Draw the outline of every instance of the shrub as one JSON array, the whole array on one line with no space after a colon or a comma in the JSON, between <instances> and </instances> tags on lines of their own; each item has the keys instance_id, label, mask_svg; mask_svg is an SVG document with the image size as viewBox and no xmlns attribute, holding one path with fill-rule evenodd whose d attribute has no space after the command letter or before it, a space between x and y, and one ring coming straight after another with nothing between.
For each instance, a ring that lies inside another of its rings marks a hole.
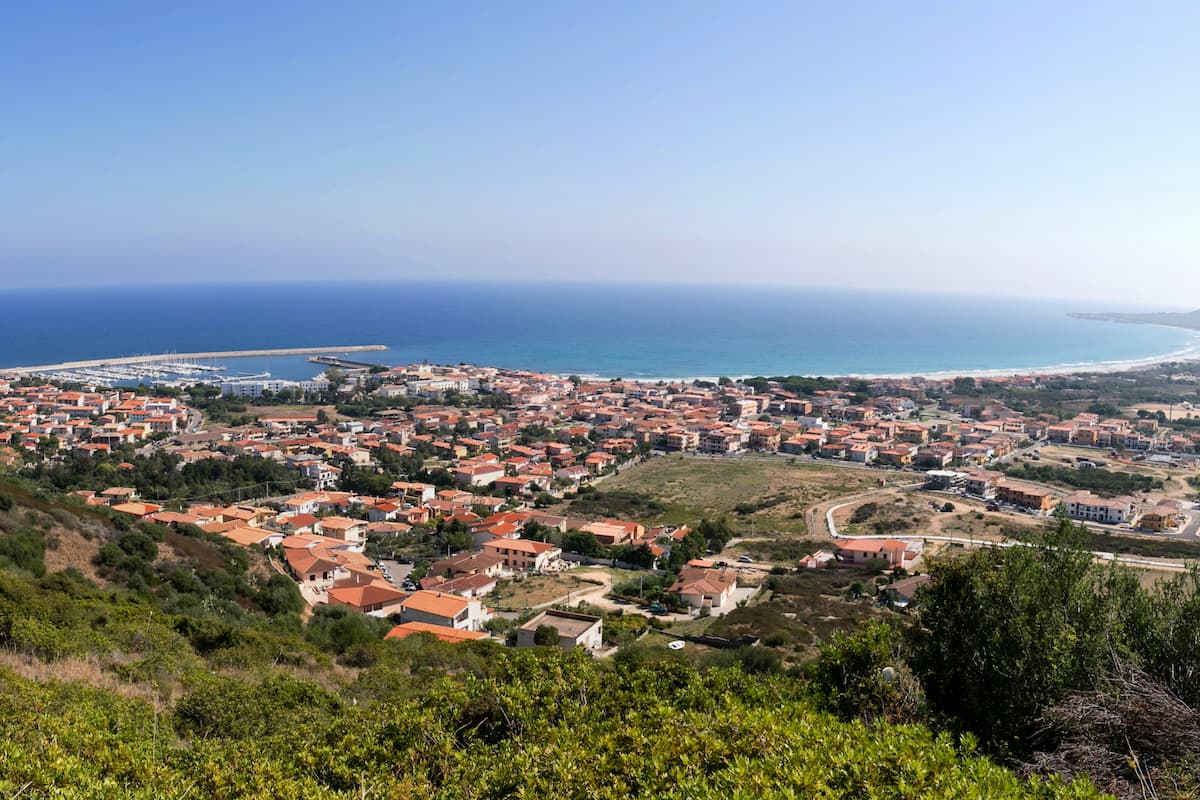
<instances>
[{"instance_id":1,"label":"shrub","mask_svg":"<svg viewBox=\"0 0 1200 800\"><path fill-rule=\"evenodd\" d=\"M542 624L538 626L534 635L534 644L541 646L553 646L558 644L560 636L557 627Z\"/></svg>"},{"instance_id":2,"label":"shrub","mask_svg":"<svg viewBox=\"0 0 1200 800\"><path fill-rule=\"evenodd\" d=\"M41 578L45 573L44 557L46 544L44 535L39 531L29 528L24 528L0 537L0 567L15 568Z\"/></svg>"}]
</instances>

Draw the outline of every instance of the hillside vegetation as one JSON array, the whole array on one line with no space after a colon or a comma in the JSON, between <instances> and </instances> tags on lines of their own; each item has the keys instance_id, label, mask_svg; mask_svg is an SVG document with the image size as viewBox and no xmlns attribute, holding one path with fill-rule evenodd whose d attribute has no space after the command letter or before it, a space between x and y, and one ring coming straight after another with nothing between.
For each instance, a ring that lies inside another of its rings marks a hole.
<instances>
[{"instance_id":1,"label":"hillside vegetation","mask_svg":"<svg viewBox=\"0 0 1200 800\"><path fill-rule=\"evenodd\" d=\"M1097 786L1133 798L1149 781L1160 798L1194 796L1197 765L1188 759L1200 732L1191 710L1200 699L1195 643L1200 624L1200 578L1193 574L1147 591L1124 570L1095 567L1065 520L1036 547L983 551L933 565L934 585L920 596L918 625L894 626L884 612L871 612L814 652L802 634L827 616L820 587L798 576L776 582L770 605L749 607L723 621L725 633L791 641L796 657L783 665L772 647L680 654L653 643L629 642L610 660L548 648L513 650L490 641L449 645L425 636L385 640L390 621L320 606L304 621L295 587L258 552L240 550L197 531L134 523L8 482L0 492L0 796L27 798L327 798L674 797L707 798L1100 798ZM95 580L77 570L47 571L48 530L96 542ZM1175 698L1148 715L1124 702L1131 679L1150 697ZM1070 710L1083 707L1109 709L1101 719Z\"/></svg>"},{"instance_id":2,"label":"hillside vegetation","mask_svg":"<svg viewBox=\"0 0 1200 800\"><path fill-rule=\"evenodd\" d=\"M290 592L262 567L262 555L242 551L240 557L202 534L128 522L8 483L0 487L0 625L0 797L405 798L564 797L825 797L1086 798L1099 796L1087 783L1019 777L962 742L917 724L843 722L826 713L807 682L767 672L749 677L742 668L699 668L660 647L633 646L607 662L549 648L517 652L489 642L450 646L427 637L383 641L389 622L324 608L302 623ZM74 570L45 572L46 530L96 540L99 581Z\"/></svg>"}]
</instances>

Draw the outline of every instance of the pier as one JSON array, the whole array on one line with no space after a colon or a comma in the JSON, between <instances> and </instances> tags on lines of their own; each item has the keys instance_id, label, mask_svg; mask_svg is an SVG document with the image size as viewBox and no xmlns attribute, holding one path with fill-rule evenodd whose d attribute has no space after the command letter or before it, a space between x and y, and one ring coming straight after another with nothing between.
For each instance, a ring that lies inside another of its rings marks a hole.
<instances>
[{"instance_id":1,"label":"pier","mask_svg":"<svg viewBox=\"0 0 1200 800\"><path fill-rule=\"evenodd\" d=\"M348 369L370 369L380 367L386 368L387 365L348 359L325 355L311 356L308 360L308 362Z\"/></svg>"},{"instance_id":2,"label":"pier","mask_svg":"<svg viewBox=\"0 0 1200 800\"><path fill-rule=\"evenodd\" d=\"M339 353L374 352L385 351L389 348L384 345L353 345L348 346L310 347L180 353L168 353L83 360L44 365L11 367L0 369L0 373L31 373L142 364L157 362L168 362L193 361L203 359L216 359L276 356L300 356Z\"/></svg>"}]
</instances>

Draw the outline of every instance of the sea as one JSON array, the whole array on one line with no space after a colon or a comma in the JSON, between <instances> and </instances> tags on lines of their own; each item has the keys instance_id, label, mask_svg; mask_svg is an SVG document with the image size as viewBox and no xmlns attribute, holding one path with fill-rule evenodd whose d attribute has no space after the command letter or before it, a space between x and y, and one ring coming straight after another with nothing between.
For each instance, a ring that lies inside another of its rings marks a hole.
<instances>
[{"instance_id":1,"label":"sea","mask_svg":"<svg viewBox=\"0 0 1200 800\"><path fill-rule=\"evenodd\" d=\"M1074 319L1069 312L1140 310L1052 300L795 287L740 287L704 285L433 281L341 282L0 290L0 368L155 353L383 344L390 349L348 357L384 365L469 363L558 373L646 380L747 375L946 375L1121 367L1200 355L1200 332L1164 327ZM231 375L267 374L284 379L308 379L324 369L303 356L214 359Z\"/></svg>"}]
</instances>

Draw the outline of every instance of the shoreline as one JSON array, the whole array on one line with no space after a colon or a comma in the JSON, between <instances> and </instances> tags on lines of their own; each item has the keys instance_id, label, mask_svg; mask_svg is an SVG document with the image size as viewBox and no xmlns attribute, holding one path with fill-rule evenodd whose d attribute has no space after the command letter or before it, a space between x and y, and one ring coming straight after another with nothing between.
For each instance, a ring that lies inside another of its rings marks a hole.
<instances>
[{"instance_id":1,"label":"shoreline","mask_svg":"<svg viewBox=\"0 0 1200 800\"><path fill-rule=\"evenodd\" d=\"M1109 374L1138 370L1170 363L1200 363L1200 331L1196 331L1196 343L1184 349L1138 359L1134 359L1050 365L1039 367L991 368L883 373L832 373L819 376L834 379L895 380L918 378L933 380L950 380L961 377L984 378L999 378L1048 375ZM605 376L594 373L575 373L584 379L607 380L618 378L637 383L682 383L698 381L717 382L720 376L650 377ZM812 374L792 373L788 375L767 376L756 374L725 375L732 380L742 380L758 377L819 377Z\"/></svg>"},{"instance_id":2,"label":"shoreline","mask_svg":"<svg viewBox=\"0 0 1200 800\"><path fill-rule=\"evenodd\" d=\"M820 376L832 379L881 380L900 380L918 378L933 380L950 380L961 377L982 378L999 378L1083 374L1110 374L1149 368L1168 363L1200 363L1200 331L1193 331L1194 341L1186 347L1167 353L1133 359L1057 364L1041 366L868 373L864 372L830 373ZM0 368L0 374L30 374L111 365L147 363L185 359L218 358L234 360L267 357L295 357L318 354L385 351L391 349L385 345L353 345L336 347L309 347L157 354L71 361L48 365ZM574 370L553 370L485 364L496 368L560 375L576 374L585 379L599 381L620 379L638 384L685 383L699 381L718 382L720 375L625 377L629 374L610 375ZM816 373L800 373L791 372L766 375L754 373L732 374L724 376L736 381L757 377L791 376L818 377Z\"/></svg>"}]
</instances>

